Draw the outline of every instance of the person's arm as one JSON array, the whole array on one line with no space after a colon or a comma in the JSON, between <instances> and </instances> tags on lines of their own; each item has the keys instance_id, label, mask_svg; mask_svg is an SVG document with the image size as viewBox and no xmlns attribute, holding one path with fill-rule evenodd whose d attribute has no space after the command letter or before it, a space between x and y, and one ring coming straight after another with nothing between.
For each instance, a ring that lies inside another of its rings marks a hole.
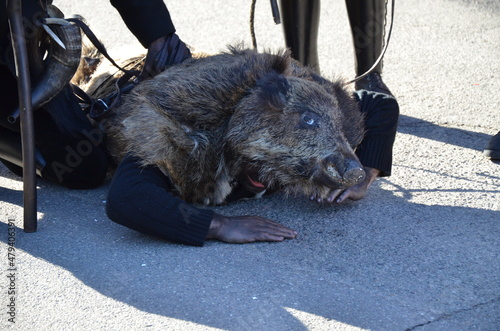
<instances>
[{"instance_id":1,"label":"person's arm","mask_svg":"<svg viewBox=\"0 0 500 331\"><path fill-rule=\"evenodd\" d=\"M360 105L361 112L365 114L365 125L366 133L361 143L357 148L356 153L363 166L380 170L379 177L391 176L393 147L397 130L399 114L399 106L396 99L390 95L362 90L356 92L356 98Z\"/></svg>"},{"instance_id":2,"label":"person's arm","mask_svg":"<svg viewBox=\"0 0 500 331\"><path fill-rule=\"evenodd\" d=\"M110 0L111 4L118 10L124 22L128 28L145 48L148 48L151 43L161 37L167 36L172 34L176 31L168 10L166 6L162 0L151 0L147 1L141 0Z\"/></svg>"},{"instance_id":3,"label":"person's arm","mask_svg":"<svg viewBox=\"0 0 500 331\"><path fill-rule=\"evenodd\" d=\"M106 205L106 211L108 216L112 221L145 234L180 243L197 246L202 246L205 239L214 239L230 243L246 243L260 241L281 241L294 238L297 234L296 232L268 219L256 216L224 216L205 209L197 208L172 195L172 187L168 178L156 166L141 167L138 159L127 156L120 164L114 175L108 195Z\"/></svg>"},{"instance_id":4,"label":"person's arm","mask_svg":"<svg viewBox=\"0 0 500 331\"><path fill-rule=\"evenodd\" d=\"M172 195L171 188L168 178L156 166L141 167L138 160L128 155L120 164L114 175L108 195L106 205L106 211L109 218L114 222L143 233L171 241L197 246L201 246L207 236L211 221L214 215L214 211L197 208Z\"/></svg>"},{"instance_id":5,"label":"person's arm","mask_svg":"<svg viewBox=\"0 0 500 331\"><path fill-rule=\"evenodd\" d=\"M136 81L139 82L145 79L153 77L164 70L168 66L180 63L185 60L191 57L191 52L187 46L175 33L175 28L167 8L162 0L151 0L147 1L139 0L111 0L111 4L118 10L123 20L129 29L148 51L142 71Z\"/></svg>"}]
</instances>

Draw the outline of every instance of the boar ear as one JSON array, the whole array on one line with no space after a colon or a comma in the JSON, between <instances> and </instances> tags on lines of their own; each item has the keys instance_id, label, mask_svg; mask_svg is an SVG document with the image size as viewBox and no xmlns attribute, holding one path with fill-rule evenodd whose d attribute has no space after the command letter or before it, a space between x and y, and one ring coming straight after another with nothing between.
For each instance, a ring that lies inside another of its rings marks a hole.
<instances>
[{"instance_id":1,"label":"boar ear","mask_svg":"<svg viewBox=\"0 0 500 331\"><path fill-rule=\"evenodd\" d=\"M284 75L276 73L275 71L268 73L260 79L256 83L258 91L259 102L264 106L270 107L278 110L282 110L285 106L289 95L290 90L290 86L288 81Z\"/></svg>"}]
</instances>

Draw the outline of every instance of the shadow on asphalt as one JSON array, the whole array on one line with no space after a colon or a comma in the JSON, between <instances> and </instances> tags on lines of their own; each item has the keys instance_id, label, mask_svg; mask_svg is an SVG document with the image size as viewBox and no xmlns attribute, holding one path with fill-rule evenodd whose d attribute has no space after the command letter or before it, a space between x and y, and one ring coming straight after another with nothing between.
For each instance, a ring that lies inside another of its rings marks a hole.
<instances>
[{"instance_id":1,"label":"shadow on asphalt","mask_svg":"<svg viewBox=\"0 0 500 331\"><path fill-rule=\"evenodd\" d=\"M89 287L104 295L146 312L225 329L251 330L257 328L307 330L293 312L304 312L358 327L370 329L401 327L402 320L410 327L438 317L432 315L440 311L458 311L474 302L480 304L492 299L488 289L495 289L495 273L489 269L497 264L494 252L498 212L485 209L439 205L425 205L412 202L413 195L422 189L413 190L398 186L387 179L381 179L372 186L369 197L360 202L339 206L319 206L299 197L285 200L279 194L256 201L240 202L221 208L228 213L254 213L277 220L299 232L299 238L281 243L263 243L244 245L231 245L208 241L204 248L190 247L174 244L143 235L112 223L106 218L103 202L108 187L85 191L71 191L39 180L39 212L43 213L37 234L26 234L18 227L16 248L68 271ZM461 129L444 127L402 114L398 132L480 151L490 136ZM20 205L23 192L0 187L1 201ZM447 194L474 191L458 188L433 190ZM1 241L6 243L7 225L0 222ZM357 307L364 316L352 316L353 307ZM20 180L7 172L4 177ZM428 316L416 312L428 311Z\"/></svg>"},{"instance_id":2,"label":"shadow on asphalt","mask_svg":"<svg viewBox=\"0 0 500 331\"><path fill-rule=\"evenodd\" d=\"M104 295L146 312L225 329L251 330L257 328L306 330L305 326L290 312L299 311L367 329L388 329L401 327L402 320L409 326L425 323L436 312L461 310L471 302L482 303L492 297L487 289L496 287L494 273L487 270L498 263L491 249L497 240L495 234L497 211L452 206L426 205L411 202L412 192L396 186L394 191L381 189L380 184L374 184L372 193L366 204L354 203L333 208L319 207L301 198L291 198L285 205L281 196L273 196L256 201L236 203L234 209L258 210L266 216L289 215L282 220L287 226L299 230L299 238L281 243L264 243L244 245L230 245L209 241L203 249L173 244L136 233L106 220L103 206L60 188L52 190L49 184L42 185L46 198L42 200L39 210L44 214L37 233L27 234L18 229L17 249L65 269L89 287ZM66 196L64 204L72 207L70 219L67 210L48 201L62 195ZM362 316L352 316L352 306L364 312ZM0 233L7 234L6 224L0 222ZM402 197L395 196L393 192L403 192ZM389 206L383 206L383 201L390 201ZM0 240L6 242L6 234Z\"/></svg>"},{"instance_id":3,"label":"shadow on asphalt","mask_svg":"<svg viewBox=\"0 0 500 331\"><path fill-rule=\"evenodd\" d=\"M457 146L471 149L479 151L482 151L487 144L492 135L490 135L462 129L445 127L431 122L405 115L400 115L398 129L398 133L408 134ZM471 139L457 139L457 137L463 137L468 135ZM415 130L419 128L425 128L425 130Z\"/></svg>"}]
</instances>

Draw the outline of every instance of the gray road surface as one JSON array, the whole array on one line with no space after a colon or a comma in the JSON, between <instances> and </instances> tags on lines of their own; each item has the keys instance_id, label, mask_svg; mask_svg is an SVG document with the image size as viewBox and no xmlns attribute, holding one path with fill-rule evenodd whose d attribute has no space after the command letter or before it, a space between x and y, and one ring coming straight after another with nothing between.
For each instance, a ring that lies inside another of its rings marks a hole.
<instances>
[{"instance_id":1,"label":"gray road surface","mask_svg":"<svg viewBox=\"0 0 500 331\"><path fill-rule=\"evenodd\" d=\"M236 203L216 210L226 214L255 214L274 219L300 232L294 241L240 245L207 242L203 249L173 244L133 232L108 220L103 209L109 183L96 190L72 191L39 180L39 232L29 235L22 231L22 180L0 166L0 329L37 330L355 330L500 330L500 206L500 165L484 158L481 152L491 136L500 130L500 6L498 1L421 0L396 2L396 23L384 68L384 78L400 102L401 115L394 153L393 176L376 181L364 200L339 206L319 206L300 196L287 199L279 194L256 201ZM250 43L248 22L250 1L183 1L169 1L170 11L182 39L199 50L214 52L241 40ZM323 75L353 77L353 52L344 1L323 1L320 31L320 59ZM82 13L116 58L127 48L140 47L107 1L67 1L55 1L66 14ZM283 46L281 27L273 24L268 1L258 1L256 22L259 47L274 50ZM9 217L15 220L15 324L8 321L10 276L7 253Z\"/></svg>"}]
</instances>

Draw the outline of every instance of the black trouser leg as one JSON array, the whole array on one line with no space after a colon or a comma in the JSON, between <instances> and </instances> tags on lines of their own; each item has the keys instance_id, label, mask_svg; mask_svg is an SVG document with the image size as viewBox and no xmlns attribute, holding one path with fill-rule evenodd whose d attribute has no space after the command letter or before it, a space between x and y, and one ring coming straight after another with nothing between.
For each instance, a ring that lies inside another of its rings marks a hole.
<instances>
[{"instance_id":1,"label":"black trouser leg","mask_svg":"<svg viewBox=\"0 0 500 331\"><path fill-rule=\"evenodd\" d=\"M292 51L292 57L300 62L304 65L313 68L316 72L320 72L317 48L317 43L320 15L320 0L280 0L282 26L283 25L286 46Z\"/></svg>"},{"instance_id":2,"label":"black trouser leg","mask_svg":"<svg viewBox=\"0 0 500 331\"><path fill-rule=\"evenodd\" d=\"M355 54L355 69L358 76L364 74L373 66L380 55L384 46L386 7L386 0L366 0L362 1L354 0L346 0L346 4L352 35ZM382 81L380 77L382 70L382 60L375 68L372 75L356 83L356 89L365 89L380 92L391 93Z\"/></svg>"}]
</instances>

